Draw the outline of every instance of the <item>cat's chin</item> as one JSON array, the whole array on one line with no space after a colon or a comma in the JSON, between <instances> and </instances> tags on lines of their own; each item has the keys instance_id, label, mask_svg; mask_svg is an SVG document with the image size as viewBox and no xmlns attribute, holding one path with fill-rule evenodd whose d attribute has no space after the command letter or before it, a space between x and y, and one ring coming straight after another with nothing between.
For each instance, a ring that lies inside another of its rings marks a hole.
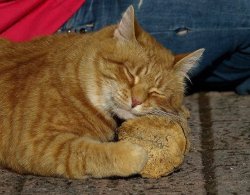
<instances>
[{"instance_id":1,"label":"cat's chin","mask_svg":"<svg viewBox=\"0 0 250 195\"><path fill-rule=\"evenodd\" d=\"M135 115L129 111L125 110L126 109L116 108L114 111L117 116L121 119L126 120L131 119L136 117L136 115Z\"/></svg>"}]
</instances>

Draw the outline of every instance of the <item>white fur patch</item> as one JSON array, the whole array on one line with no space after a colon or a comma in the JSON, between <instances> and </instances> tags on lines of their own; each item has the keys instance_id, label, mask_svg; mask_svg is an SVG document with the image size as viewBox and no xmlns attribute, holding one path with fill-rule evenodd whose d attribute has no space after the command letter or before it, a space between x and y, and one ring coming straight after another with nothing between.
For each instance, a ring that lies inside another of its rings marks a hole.
<instances>
[{"instance_id":1,"label":"white fur patch","mask_svg":"<svg viewBox=\"0 0 250 195\"><path fill-rule=\"evenodd\" d=\"M129 119L135 118L135 115L128 111L123 109L117 108L114 110L118 117L126 120Z\"/></svg>"},{"instance_id":2,"label":"white fur patch","mask_svg":"<svg viewBox=\"0 0 250 195\"><path fill-rule=\"evenodd\" d=\"M137 76L135 76L134 80L134 84L138 84L140 80L141 79Z\"/></svg>"}]
</instances>

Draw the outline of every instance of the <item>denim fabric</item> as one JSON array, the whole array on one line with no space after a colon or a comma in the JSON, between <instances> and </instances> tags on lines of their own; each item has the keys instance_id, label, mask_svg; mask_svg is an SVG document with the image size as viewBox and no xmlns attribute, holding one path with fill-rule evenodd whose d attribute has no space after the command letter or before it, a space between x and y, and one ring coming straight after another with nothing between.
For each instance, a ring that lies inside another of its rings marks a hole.
<instances>
[{"instance_id":1,"label":"denim fabric","mask_svg":"<svg viewBox=\"0 0 250 195\"><path fill-rule=\"evenodd\" d=\"M250 4L249 0L174 0L156 0L152 1L148 0L87 0L80 10L61 28L61 31L68 31L85 32L98 30L104 26L118 22L122 14L130 4L133 4L136 12L136 16L140 24L160 42L166 47L177 53L190 52L200 48L205 48L206 50L203 57L198 66L191 71L190 75L193 84L189 86L194 90L205 90L209 89L216 90L235 90L241 94L250 94Z\"/></svg>"}]
</instances>

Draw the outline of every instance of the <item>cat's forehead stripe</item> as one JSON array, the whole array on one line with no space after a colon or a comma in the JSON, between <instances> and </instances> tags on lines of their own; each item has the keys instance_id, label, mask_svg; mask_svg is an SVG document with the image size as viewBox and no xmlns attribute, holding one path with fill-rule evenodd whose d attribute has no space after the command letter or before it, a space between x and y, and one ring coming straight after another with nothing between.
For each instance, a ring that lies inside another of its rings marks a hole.
<instances>
[{"instance_id":1,"label":"cat's forehead stripe","mask_svg":"<svg viewBox=\"0 0 250 195\"><path fill-rule=\"evenodd\" d=\"M134 71L135 75L141 74L140 73L142 70L143 68L144 67L138 64L135 64L135 65Z\"/></svg>"},{"instance_id":2,"label":"cat's forehead stripe","mask_svg":"<svg viewBox=\"0 0 250 195\"><path fill-rule=\"evenodd\" d=\"M159 85L161 80L162 80L162 78L161 74L158 74L155 79L156 86L158 86Z\"/></svg>"},{"instance_id":3,"label":"cat's forehead stripe","mask_svg":"<svg viewBox=\"0 0 250 195\"><path fill-rule=\"evenodd\" d=\"M143 75L147 75L146 74L148 71L147 66L143 67L143 69L141 71L142 76Z\"/></svg>"}]
</instances>

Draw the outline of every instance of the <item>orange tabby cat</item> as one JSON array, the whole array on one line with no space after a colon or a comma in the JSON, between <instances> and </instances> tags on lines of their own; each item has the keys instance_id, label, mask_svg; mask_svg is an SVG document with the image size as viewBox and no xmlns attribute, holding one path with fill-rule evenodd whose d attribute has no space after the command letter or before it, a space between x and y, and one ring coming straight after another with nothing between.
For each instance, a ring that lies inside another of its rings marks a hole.
<instances>
[{"instance_id":1,"label":"orange tabby cat","mask_svg":"<svg viewBox=\"0 0 250 195\"><path fill-rule=\"evenodd\" d=\"M62 34L39 38L29 42L19 43L14 43L4 40L0 40L0 164L20 173L29 173L47 176L61 176L69 178L82 178L86 176L103 177L116 175L121 176L126 176L137 173L142 169L147 160L147 155L144 149L137 145L127 142L111 142L114 138L114 132L116 125L113 115L117 115L121 118L126 119L148 114L160 114L177 113L183 111L182 103L183 95L183 81L187 71L193 66L203 53L203 48L181 59L172 55L170 51L165 49L148 34L141 29L134 19L134 11L132 6L127 9L118 25L109 26L97 32L85 35L71 34Z\"/></svg>"}]
</instances>

